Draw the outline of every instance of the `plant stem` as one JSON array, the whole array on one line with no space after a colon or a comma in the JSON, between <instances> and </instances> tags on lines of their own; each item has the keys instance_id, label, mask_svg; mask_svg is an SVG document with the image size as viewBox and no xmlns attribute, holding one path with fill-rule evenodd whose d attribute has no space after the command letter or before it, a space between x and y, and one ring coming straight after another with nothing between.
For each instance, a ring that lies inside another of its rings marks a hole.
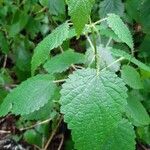
<instances>
[{"instance_id":1,"label":"plant stem","mask_svg":"<svg viewBox=\"0 0 150 150\"><path fill-rule=\"evenodd\" d=\"M95 66L97 70L97 74L99 74L100 70L99 65L99 58L96 44L96 39L94 31L94 27L91 22L91 19L90 22L91 26L91 30L93 41L94 50L95 56Z\"/></svg>"},{"instance_id":2,"label":"plant stem","mask_svg":"<svg viewBox=\"0 0 150 150\"><path fill-rule=\"evenodd\" d=\"M22 128L18 130L23 131L31 129L39 125L42 125L47 123L51 121L52 119L51 118L46 120L45 120L41 122L35 124L28 127Z\"/></svg>"}]
</instances>

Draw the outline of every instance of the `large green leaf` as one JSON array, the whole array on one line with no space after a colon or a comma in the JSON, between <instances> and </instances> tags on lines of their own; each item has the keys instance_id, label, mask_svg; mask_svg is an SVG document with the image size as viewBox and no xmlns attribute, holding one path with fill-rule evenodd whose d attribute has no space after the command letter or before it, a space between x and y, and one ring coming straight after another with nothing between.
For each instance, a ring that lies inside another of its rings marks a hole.
<instances>
[{"instance_id":1,"label":"large green leaf","mask_svg":"<svg viewBox=\"0 0 150 150\"><path fill-rule=\"evenodd\" d=\"M69 30L69 26L67 22L66 22L58 27L42 41L38 44L34 51L34 54L32 59L31 66L32 75L33 75L36 69L47 60L49 56L49 52L53 49L57 47L63 43L63 41L65 41L68 37Z\"/></svg>"},{"instance_id":2,"label":"large green leaf","mask_svg":"<svg viewBox=\"0 0 150 150\"><path fill-rule=\"evenodd\" d=\"M125 83L134 89L139 89L143 88L143 85L139 74L136 70L136 69L131 66L125 65L122 67L121 74L121 76Z\"/></svg>"},{"instance_id":3,"label":"large green leaf","mask_svg":"<svg viewBox=\"0 0 150 150\"><path fill-rule=\"evenodd\" d=\"M54 57L49 60L45 63L44 67L47 72L51 74L56 73L60 73L66 70L73 64L85 63L84 62L85 59L83 54L77 53L72 50L67 50L69 51L65 51L65 52Z\"/></svg>"},{"instance_id":4,"label":"large green leaf","mask_svg":"<svg viewBox=\"0 0 150 150\"><path fill-rule=\"evenodd\" d=\"M17 114L23 115L28 114L37 110L41 107L42 107L47 103L49 99L51 99L54 94L55 89L55 85L52 81L53 78L49 75L37 75L37 76L30 78L22 83L10 93L9 93L0 106L0 116L4 116L11 111L13 113L19 115Z\"/></svg>"},{"instance_id":5,"label":"large green leaf","mask_svg":"<svg viewBox=\"0 0 150 150\"><path fill-rule=\"evenodd\" d=\"M117 36L118 34L118 36L122 42L126 43L133 51L133 49L134 46L132 36L129 30L125 24L123 22L118 15L113 14L109 14L107 20L109 27L114 31Z\"/></svg>"},{"instance_id":6,"label":"large green leaf","mask_svg":"<svg viewBox=\"0 0 150 150\"><path fill-rule=\"evenodd\" d=\"M124 5L121 0L105 0L101 2L100 3L100 9L99 13L101 17L102 18L106 17L108 13L113 13L117 15L122 16L124 11Z\"/></svg>"},{"instance_id":7,"label":"large green leaf","mask_svg":"<svg viewBox=\"0 0 150 150\"><path fill-rule=\"evenodd\" d=\"M122 150L135 150L135 145L134 138L135 138L133 130L131 125L130 129L128 129L128 125L122 130L120 136L116 137L116 133L120 131L119 125L122 120L122 113L125 111L127 94L126 93L127 89L123 81L113 73L108 71L101 71L98 76L95 69L85 69L76 71L73 75L70 75L66 82L63 86L61 93L62 97L61 98L61 111L64 115L64 119L68 124L68 128L72 130L72 134L75 145L76 150L89 150L110 149L111 146L116 150L121 147ZM108 139L114 139L112 141ZM108 142L110 144L104 144ZM123 136L125 133L126 137Z\"/></svg>"},{"instance_id":8,"label":"large green leaf","mask_svg":"<svg viewBox=\"0 0 150 150\"><path fill-rule=\"evenodd\" d=\"M123 120L119 122L112 132L109 133L106 140L103 144L103 146L102 150L128 150L132 149L135 150L133 149L135 148L130 146L134 144L133 143L136 143L133 140L133 136L135 139L135 134L133 128L133 126L128 121L123 119ZM124 136L127 132L128 135ZM130 143L131 141L132 143ZM118 147L119 145L119 149Z\"/></svg>"},{"instance_id":9,"label":"large green leaf","mask_svg":"<svg viewBox=\"0 0 150 150\"><path fill-rule=\"evenodd\" d=\"M69 12L70 17L71 15L71 19L73 23L75 28L78 35L80 35L83 30L83 29L85 25L88 21L91 11L93 5L95 1L96 0L68 0Z\"/></svg>"},{"instance_id":10,"label":"large green leaf","mask_svg":"<svg viewBox=\"0 0 150 150\"><path fill-rule=\"evenodd\" d=\"M131 56L131 55L124 51L123 50L115 49L112 48L111 51L114 56L118 57L122 57L127 60L128 60L136 65L140 68L146 71L150 72L150 67L136 59L136 58Z\"/></svg>"}]
</instances>

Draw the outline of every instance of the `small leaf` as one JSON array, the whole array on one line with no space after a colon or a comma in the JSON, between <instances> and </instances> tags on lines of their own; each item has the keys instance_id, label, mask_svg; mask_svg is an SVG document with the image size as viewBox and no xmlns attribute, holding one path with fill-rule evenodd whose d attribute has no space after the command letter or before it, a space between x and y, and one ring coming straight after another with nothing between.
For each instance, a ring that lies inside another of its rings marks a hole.
<instances>
[{"instance_id":1,"label":"small leaf","mask_svg":"<svg viewBox=\"0 0 150 150\"><path fill-rule=\"evenodd\" d=\"M119 147L123 150L135 150L135 140L134 142L135 134L131 126L129 131L128 126L124 127L121 131L120 137L116 137L116 133L120 131L119 125L122 120L122 114L125 110L126 104L127 92L126 94L127 89L123 81L113 73L109 71L101 71L99 76L95 69L83 69L75 71L67 80L65 84L63 84L63 88L61 92L62 97L61 98L61 113L63 113L65 122L68 123L68 128L71 129L74 142L75 142L75 148L79 150L90 150L94 149L95 150L106 149L110 150L110 147L114 147L115 149ZM110 142L107 146L105 142ZM113 141L108 140L113 138ZM127 139L123 136L126 135Z\"/></svg>"},{"instance_id":2,"label":"small leaf","mask_svg":"<svg viewBox=\"0 0 150 150\"><path fill-rule=\"evenodd\" d=\"M149 125L150 123L150 119L149 115L146 111L146 110L142 104L137 98L137 95L129 93L129 96L127 100L128 103L127 108L127 115L132 122L135 126L140 126Z\"/></svg>"},{"instance_id":3,"label":"small leaf","mask_svg":"<svg viewBox=\"0 0 150 150\"><path fill-rule=\"evenodd\" d=\"M113 49L112 47L111 51L114 56L119 57L124 57L124 59L128 60L139 67L140 68L146 71L150 72L150 67L143 63L138 60L126 52L122 50L117 49Z\"/></svg>"},{"instance_id":4,"label":"small leaf","mask_svg":"<svg viewBox=\"0 0 150 150\"><path fill-rule=\"evenodd\" d=\"M20 115L25 115L33 112L44 106L48 101L50 99L51 99L54 94L55 88L55 86L53 82L52 81L53 78L49 75L37 75L37 76L30 78L22 83L10 93L9 93L0 106L0 116L4 116L11 111L13 114Z\"/></svg>"},{"instance_id":5,"label":"small leaf","mask_svg":"<svg viewBox=\"0 0 150 150\"><path fill-rule=\"evenodd\" d=\"M134 46L132 36L129 30L125 24L123 22L118 15L113 14L109 14L107 20L109 27L114 31L117 36L118 34L118 36L122 42L126 43L131 49L132 51Z\"/></svg>"},{"instance_id":6,"label":"small leaf","mask_svg":"<svg viewBox=\"0 0 150 150\"><path fill-rule=\"evenodd\" d=\"M94 6L95 0L68 0L69 12L70 17L71 15L71 19L73 23L76 30L78 37L82 32L83 30L85 25L88 21L91 11L93 4Z\"/></svg>"},{"instance_id":7,"label":"small leaf","mask_svg":"<svg viewBox=\"0 0 150 150\"><path fill-rule=\"evenodd\" d=\"M122 68L121 72L121 76L125 83L131 87L131 88L135 89L139 89L143 88L143 85L139 74L136 70L136 69L130 66L126 65L125 64Z\"/></svg>"},{"instance_id":8,"label":"small leaf","mask_svg":"<svg viewBox=\"0 0 150 150\"><path fill-rule=\"evenodd\" d=\"M83 63L84 61L84 55L79 53L77 53L72 50L67 50L69 51L65 51L65 52L54 57L49 60L45 63L44 67L47 72L51 74L56 73L60 73L68 69L72 64L76 64Z\"/></svg>"},{"instance_id":9,"label":"small leaf","mask_svg":"<svg viewBox=\"0 0 150 150\"><path fill-rule=\"evenodd\" d=\"M4 32L0 32L0 49L3 53L7 54L9 50L9 46L6 38L3 33Z\"/></svg>"},{"instance_id":10,"label":"small leaf","mask_svg":"<svg viewBox=\"0 0 150 150\"><path fill-rule=\"evenodd\" d=\"M49 52L53 49L57 47L63 43L63 41L65 41L68 37L69 30L69 26L67 22L66 22L58 27L42 41L38 44L34 51L34 54L32 59L31 66L32 75L33 75L36 69L47 60L49 56Z\"/></svg>"}]
</instances>

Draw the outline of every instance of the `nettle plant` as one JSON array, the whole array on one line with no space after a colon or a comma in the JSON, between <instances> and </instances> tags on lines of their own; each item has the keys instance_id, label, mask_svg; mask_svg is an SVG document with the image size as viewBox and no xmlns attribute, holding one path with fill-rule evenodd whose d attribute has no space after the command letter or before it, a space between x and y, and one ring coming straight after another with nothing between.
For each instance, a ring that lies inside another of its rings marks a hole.
<instances>
[{"instance_id":1,"label":"nettle plant","mask_svg":"<svg viewBox=\"0 0 150 150\"><path fill-rule=\"evenodd\" d=\"M67 3L71 19L56 28L45 38L38 44L34 51L31 64L31 71L32 77L23 82L10 92L4 100L0 107L0 116L4 116L9 113L22 116L21 117L33 120L38 120L54 114L55 108L60 109L59 115L59 120L64 119L72 133L72 138L75 144L75 149L80 150L98 150L102 149L113 150L134 150L136 142L135 141L136 136L134 130L134 115L127 102L128 92L127 86L134 89L140 89L142 86L140 79L139 74L132 64L149 72L150 72L150 68L138 60L134 56L134 46L132 36L127 26L123 22L119 16L115 14L109 14L104 18L93 23L90 18L91 10L94 4L94 0L69 0ZM66 41L68 41L74 37L79 38L81 35L87 38L87 48L85 54L75 52L75 51L70 48L66 50L61 45ZM119 49L113 48L113 42L124 42L131 50L131 54ZM136 118L139 125L140 124L145 125L149 124L149 117L143 107L139 106L144 114L146 118ZM54 56L48 54L58 46L61 52ZM104 42L100 37L104 35L109 38L108 42ZM121 63L124 61L123 67ZM133 101L133 105L137 105ZM73 71L68 70L72 68Z\"/></svg>"}]
</instances>

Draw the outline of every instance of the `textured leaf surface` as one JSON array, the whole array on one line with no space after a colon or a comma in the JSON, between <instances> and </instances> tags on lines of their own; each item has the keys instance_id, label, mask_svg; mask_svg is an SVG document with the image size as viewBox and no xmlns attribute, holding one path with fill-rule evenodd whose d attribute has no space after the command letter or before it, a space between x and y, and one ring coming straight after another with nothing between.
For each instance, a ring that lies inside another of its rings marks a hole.
<instances>
[{"instance_id":1,"label":"textured leaf surface","mask_svg":"<svg viewBox=\"0 0 150 150\"><path fill-rule=\"evenodd\" d=\"M116 60L112 54L109 47L104 47L103 45L99 45L98 47L97 45L98 55L100 59L99 63L100 69L102 69L106 67L108 67L108 69L114 72L116 72L120 70L120 64L119 62L114 64L109 67L108 66L114 62ZM85 58L86 62L85 60L85 64L88 66L92 66L90 65L94 66L95 65L94 60L95 60L94 57L95 54L93 49L92 48L88 48L85 55L86 55ZM91 61L92 60L94 61Z\"/></svg>"},{"instance_id":2,"label":"textured leaf surface","mask_svg":"<svg viewBox=\"0 0 150 150\"><path fill-rule=\"evenodd\" d=\"M37 76L30 78L27 80L23 82L9 94L8 95L4 100L0 107L0 116L4 116L5 115L9 112L11 111L13 113L19 115L17 114L23 115L28 114L37 110L41 107L42 107L47 103L49 99L51 99L54 94L55 88L55 86L53 82L52 81L52 77L49 75L37 75Z\"/></svg>"},{"instance_id":3,"label":"textured leaf surface","mask_svg":"<svg viewBox=\"0 0 150 150\"><path fill-rule=\"evenodd\" d=\"M134 46L132 36L129 30L125 24L123 22L118 15L113 14L109 14L107 20L109 27L114 31L117 36L118 34L118 36L122 42L126 43L133 51L133 49Z\"/></svg>"},{"instance_id":4,"label":"textured leaf surface","mask_svg":"<svg viewBox=\"0 0 150 150\"><path fill-rule=\"evenodd\" d=\"M88 21L91 11L93 5L95 1L96 0L69 0L68 3L69 9L68 7L69 11L69 15L70 15L75 28L78 35L80 35L85 25Z\"/></svg>"},{"instance_id":5,"label":"textured leaf surface","mask_svg":"<svg viewBox=\"0 0 150 150\"><path fill-rule=\"evenodd\" d=\"M100 3L100 9L99 13L101 17L102 18L106 17L108 13L113 13L117 15L122 16L124 11L124 5L121 0L105 0L101 2Z\"/></svg>"},{"instance_id":6,"label":"textured leaf surface","mask_svg":"<svg viewBox=\"0 0 150 150\"><path fill-rule=\"evenodd\" d=\"M49 72L48 73L52 74L55 73L60 73L66 70L73 64L85 63L84 62L85 59L83 54L77 53L72 50L67 50L69 51L65 51L65 52L54 57L47 61L44 66L45 70Z\"/></svg>"},{"instance_id":7,"label":"textured leaf surface","mask_svg":"<svg viewBox=\"0 0 150 150\"><path fill-rule=\"evenodd\" d=\"M36 69L47 60L49 56L49 52L53 49L57 47L63 43L63 41L65 41L68 37L69 30L69 26L67 22L66 22L58 27L42 41L38 44L34 51L34 54L32 59L31 66L32 75L33 75Z\"/></svg>"},{"instance_id":8,"label":"textured leaf surface","mask_svg":"<svg viewBox=\"0 0 150 150\"><path fill-rule=\"evenodd\" d=\"M114 129L113 132L109 133L106 140L103 144L103 146L102 150L131 150L132 148L132 150L136 149L134 148L135 140L134 142L135 134L133 128L133 126L128 121L123 119L124 120L120 121ZM119 145L119 149L118 147Z\"/></svg>"},{"instance_id":9,"label":"textured leaf surface","mask_svg":"<svg viewBox=\"0 0 150 150\"><path fill-rule=\"evenodd\" d=\"M150 119L149 115L144 107L141 102L137 99L137 95L133 94L135 95L129 93L129 95L127 101L128 102L127 109L127 115L132 122L135 126L140 126L149 125L150 123Z\"/></svg>"},{"instance_id":10,"label":"textured leaf surface","mask_svg":"<svg viewBox=\"0 0 150 150\"><path fill-rule=\"evenodd\" d=\"M136 65L140 68L146 71L150 72L150 67L141 62L126 52L122 50L116 49L111 49L112 54L117 57L124 57L124 59L128 60Z\"/></svg>"},{"instance_id":11,"label":"textured leaf surface","mask_svg":"<svg viewBox=\"0 0 150 150\"><path fill-rule=\"evenodd\" d=\"M122 80L123 79L118 78L114 73L107 71L101 71L98 77L95 69L82 69L84 70L79 70L73 73L75 74L69 76L69 78L63 86L61 93L62 97L61 98L61 111L64 115L65 122L69 123L68 124L68 128L72 130L72 134L76 149L79 150L91 150L108 149L105 143L111 137L115 136L118 125L122 119L122 114L125 110L127 94L126 93L127 90ZM119 138L115 138L112 144L108 145L114 147L121 146L123 150L126 150L126 141L124 141L124 137L122 137L122 142L118 143ZM127 132L124 132L128 138L129 150L134 150L134 136ZM112 135L109 138L108 135Z\"/></svg>"},{"instance_id":12,"label":"textured leaf surface","mask_svg":"<svg viewBox=\"0 0 150 150\"><path fill-rule=\"evenodd\" d=\"M50 101L47 103L42 107L38 110L33 112L34 113L31 113L22 117L25 119L28 120L45 120L51 117L53 105L52 100L48 100Z\"/></svg>"},{"instance_id":13,"label":"textured leaf surface","mask_svg":"<svg viewBox=\"0 0 150 150\"><path fill-rule=\"evenodd\" d=\"M121 74L121 76L125 83L134 89L139 89L143 88L143 85L139 74L136 70L136 69L131 66L125 65L122 67Z\"/></svg>"}]
</instances>

